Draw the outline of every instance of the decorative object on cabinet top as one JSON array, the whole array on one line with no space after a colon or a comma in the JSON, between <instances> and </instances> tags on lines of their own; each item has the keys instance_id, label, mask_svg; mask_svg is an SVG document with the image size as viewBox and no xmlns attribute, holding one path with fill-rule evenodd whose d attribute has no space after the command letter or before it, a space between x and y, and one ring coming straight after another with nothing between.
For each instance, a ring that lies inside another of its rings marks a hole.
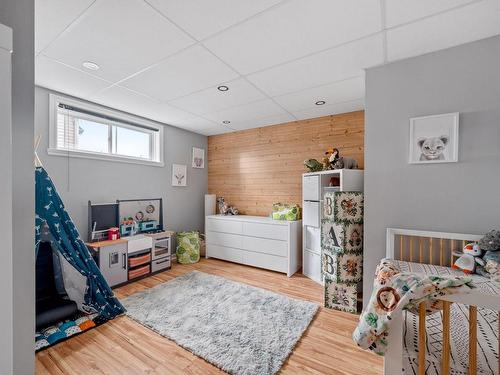
<instances>
[{"instance_id":1,"label":"decorative object on cabinet top","mask_svg":"<svg viewBox=\"0 0 500 375\"><path fill-rule=\"evenodd\" d=\"M226 202L224 197L218 197L217 200L219 210L219 214L224 215L238 215L239 213L238 209L236 207L228 205Z\"/></svg>"}]
</instances>

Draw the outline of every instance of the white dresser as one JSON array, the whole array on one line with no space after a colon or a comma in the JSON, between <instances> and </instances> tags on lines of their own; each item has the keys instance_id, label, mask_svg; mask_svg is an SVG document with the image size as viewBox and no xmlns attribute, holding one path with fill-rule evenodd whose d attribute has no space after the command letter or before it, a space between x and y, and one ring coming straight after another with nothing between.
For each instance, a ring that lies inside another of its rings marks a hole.
<instances>
[{"instance_id":1,"label":"white dresser","mask_svg":"<svg viewBox=\"0 0 500 375\"><path fill-rule=\"evenodd\" d=\"M240 215L235 216L211 215L206 217L206 256L257 267L285 273L290 277L301 267L301 258L302 226L301 221L278 221L267 217Z\"/></svg>"}]
</instances>

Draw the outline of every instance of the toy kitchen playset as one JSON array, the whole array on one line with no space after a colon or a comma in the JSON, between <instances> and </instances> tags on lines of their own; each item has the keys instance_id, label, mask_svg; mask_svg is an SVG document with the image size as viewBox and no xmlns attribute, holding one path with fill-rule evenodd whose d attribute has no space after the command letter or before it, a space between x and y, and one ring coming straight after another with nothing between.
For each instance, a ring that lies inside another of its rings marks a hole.
<instances>
[{"instance_id":1,"label":"toy kitchen playset","mask_svg":"<svg viewBox=\"0 0 500 375\"><path fill-rule=\"evenodd\" d=\"M88 205L89 215L89 241L87 245L91 251L102 273L109 285L113 287L148 276L154 273L170 269L171 265L171 253L173 232L163 230L163 215L162 198L154 199L119 200L114 203L96 204L89 201Z\"/></svg>"}]
</instances>

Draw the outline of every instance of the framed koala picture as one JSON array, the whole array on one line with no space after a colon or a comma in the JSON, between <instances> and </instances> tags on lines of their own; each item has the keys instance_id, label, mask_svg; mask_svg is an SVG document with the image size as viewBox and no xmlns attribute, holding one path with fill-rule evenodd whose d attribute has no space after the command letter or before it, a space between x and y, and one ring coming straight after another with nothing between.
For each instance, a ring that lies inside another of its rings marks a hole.
<instances>
[{"instance_id":1,"label":"framed koala picture","mask_svg":"<svg viewBox=\"0 0 500 375\"><path fill-rule=\"evenodd\" d=\"M411 118L410 120L409 155L409 163L413 164L458 162L459 125L459 112L453 113Z\"/></svg>"}]
</instances>

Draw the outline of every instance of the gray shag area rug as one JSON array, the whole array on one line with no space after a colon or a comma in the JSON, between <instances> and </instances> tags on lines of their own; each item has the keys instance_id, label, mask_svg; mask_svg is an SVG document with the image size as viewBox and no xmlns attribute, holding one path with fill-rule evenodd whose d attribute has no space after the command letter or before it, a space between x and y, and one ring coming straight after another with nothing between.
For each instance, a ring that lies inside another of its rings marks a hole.
<instances>
[{"instance_id":1,"label":"gray shag area rug","mask_svg":"<svg viewBox=\"0 0 500 375\"><path fill-rule=\"evenodd\" d=\"M127 310L127 315L138 322L164 336L228 373L241 375L272 374L277 373L312 320L318 308L316 304L291 298L261 289L197 271L193 271L187 274L121 300Z\"/></svg>"}]
</instances>

